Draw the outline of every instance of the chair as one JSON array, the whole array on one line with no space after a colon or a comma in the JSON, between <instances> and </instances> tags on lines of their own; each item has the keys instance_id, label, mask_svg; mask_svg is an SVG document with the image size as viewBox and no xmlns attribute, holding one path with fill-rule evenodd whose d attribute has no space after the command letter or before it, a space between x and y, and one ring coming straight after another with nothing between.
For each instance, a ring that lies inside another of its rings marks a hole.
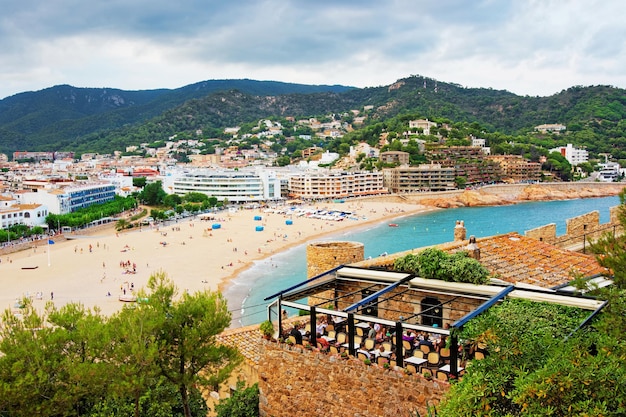
<instances>
[{"instance_id":1,"label":"chair","mask_svg":"<svg viewBox=\"0 0 626 417\"><path fill-rule=\"evenodd\" d=\"M406 351L410 351L414 348L413 347L409 341L403 340L403 346Z\"/></svg>"},{"instance_id":2,"label":"chair","mask_svg":"<svg viewBox=\"0 0 626 417\"><path fill-rule=\"evenodd\" d=\"M441 348L439 352L441 360L445 363L449 363L450 359L450 349L448 348Z\"/></svg>"},{"instance_id":3,"label":"chair","mask_svg":"<svg viewBox=\"0 0 626 417\"><path fill-rule=\"evenodd\" d=\"M341 332L336 334L336 340L338 344L342 344L346 343L347 338L347 334L345 333Z\"/></svg>"},{"instance_id":4,"label":"chair","mask_svg":"<svg viewBox=\"0 0 626 417\"><path fill-rule=\"evenodd\" d=\"M310 333L311 331L311 327L310 323L307 323L305 326L305 331Z\"/></svg>"},{"instance_id":5,"label":"chair","mask_svg":"<svg viewBox=\"0 0 626 417\"><path fill-rule=\"evenodd\" d=\"M395 368L397 365L397 361L392 359L390 359L389 362L391 368Z\"/></svg>"},{"instance_id":6,"label":"chair","mask_svg":"<svg viewBox=\"0 0 626 417\"><path fill-rule=\"evenodd\" d=\"M480 351L476 351L474 354L474 359L479 360L483 360L485 357L484 353Z\"/></svg>"},{"instance_id":7,"label":"chair","mask_svg":"<svg viewBox=\"0 0 626 417\"><path fill-rule=\"evenodd\" d=\"M419 347L422 352L427 355L431 352L430 346L426 345L420 345Z\"/></svg>"},{"instance_id":8,"label":"chair","mask_svg":"<svg viewBox=\"0 0 626 417\"><path fill-rule=\"evenodd\" d=\"M436 376L437 379L443 381L448 381L448 376L445 372L441 371L437 371Z\"/></svg>"},{"instance_id":9,"label":"chair","mask_svg":"<svg viewBox=\"0 0 626 417\"><path fill-rule=\"evenodd\" d=\"M330 332L335 330L334 325L332 324L327 324L326 329L327 333L331 333Z\"/></svg>"},{"instance_id":10,"label":"chair","mask_svg":"<svg viewBox=\"0 0 626 417\"><path fill-rule=\"evenodd\" d=\"M327 332L327 335L329 338L336 339L336 331L332 330L331 330Z\"/></svg>"},{"instance_id":11,"label":"chair","mask_svg":"<svg viewBox=\"0 0 626 417\"><path fill-rule=\"evenodd\" d=\"M415 366L411 364L407 364L406 366L405 364L405 368L411 375L416 374L418 373L416 368Z\"/></svg>"},{"instance_id":12,"label":"chair","mask_svg":"<svg viewBox=\"0 0 626 417\"><path fill-rule=\"evenodd\" d=\"M384 348L386 352L392 352L393 350L393 346L391 342L383 342L382 345Z\"/></svg>"},{"instance_id":13,"label":"chair","mask_svg":"<svg viewBox=\"0 0 626 417\"><path fill-rule=\"evenodd\" d=\"M423 359L425 355L423 354L425 353L420 350L416 350L413 352L413 356L419 358Z\"/></svg>"},{"instance_id":14,"label":"chair","mask_svg":"<svg viewBox=\"0 0 626 417\"><path fill-rule=\"evenodd\" d=\"M382 356L379 356L377 359L377 364L382 366L387 363L387 364L389 363L389 359Z\"/></svg>"},{"instance_id":15,"label":"chair","mask_svg":"<svg viewBox=\"0 0 626 417\"><path fill-rule=\"evenodd\" d=\"M367 338L364 342L365 346L364 345L365 350L370 351L374 349L375 345L375 341L376 340Z\"/></svg>"},{"instance_id":16,"label":"chair","mask_svg":"<svg viewBox=\"0 0 626 417\"><path fill-rule=\"evenodd\" d=\"M363 339L362 336L354 336L354 345L356 346L360 346Z\"/></svg>"},{"instance_id":17,"label":"chair","mask_svg":"<svg viewBox=\"0 0 626 417\"><path fill-rule=\"evenodd\" d=\"M363 328L359 327L356 327L356 335L359 336L363 337L364 336L364 332Z\"/></svg>"},{"instance_id":18,"label":"chair","mask_svg":"<svg viewBox=\"0 0 626 417\"><path fill-rule=\"evenodd\" d=\"M330 345L329 352L332 354L339 354L339 351L337 347L333 345Z\"/></svg>"},{"instance_id":19,"label":"chair","mask_svg":"<svg viewBox=\"0 0 626 417\"><path fill-rule=\"evenodd\" d=\"M440 358L439 354L436 352L430 352L427 357L427 364L430 369L431 367L435 368L439 367L441 361Z\"/></svg>"},{"instance_id":20,"label":"chair","mask_svg":"<svg viewBox=\"0 0 626 417\"><path fill-rule=\"evenodd\" d=\"M362 352L357 352L357 358L362 361L364 361L368 359L370 359Z\"/></svg>"}]
</instances>

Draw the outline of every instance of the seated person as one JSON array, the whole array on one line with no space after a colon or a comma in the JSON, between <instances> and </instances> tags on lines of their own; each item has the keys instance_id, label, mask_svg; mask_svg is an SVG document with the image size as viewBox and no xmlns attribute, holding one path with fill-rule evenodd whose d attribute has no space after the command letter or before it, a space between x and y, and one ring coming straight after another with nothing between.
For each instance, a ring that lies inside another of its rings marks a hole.
<instances>
[{"instance_id":1,"label":"seated person","mask_svg":"<svg viewBox=\"0 0 626 417\"><path fill-rule=\"evenodd\" d=\"M323 334L324 334L326 329L327 325L326 319L323 317L319 319L317 324L316 327L316 333Z\"/></svg>"},{"instance_id":2,"label":"seated person","mask_svg":"<svg viewBox=\"0 0 626 417\"><path fill-rule=\"evenodd\" d=\"M381 343L381 342L385 341L386 335L386 331L384 327L385 326L379 326L379 328L377 332L376 331L375 339L377 343Z\"/></svg>"},{"instance_id":3,"label":"seated person","mask_svg":"<svg viewBox=\"0 0 626 417\"><path fill-rule=\"evenodd\" d=\"M407 329L405 333L402 335L402 339L403 341L407 341L413 344L415 337L414 333L411 332L411 330Z\"/></svg>"},{"instance_id":4,"label":"seated person","mask_svg":"<svg viewBox=\"0 0 626 417\"><path fill-rule=\"evenodd\" d=\"M434 346L432 342L428 339L430 338L424 338L424 339L419 341L418 346L419 347L423 346L427 346L428 347L430 351L432 351L434 350Z\"/></svg>"},{"instance_id":5,"label":"seated person","mask_svg":"<svg viewBox=\"0 0 626 417\"><path fill-rule=\"evenodd\" d=\"M371 359L371 354L365 348L364 344L362 343L357 351L356 352L358 356L358 353L362 353L368 358L366 359Z\"/></svg>"},{"instance_id":6,"label":"seated person","mask_svg":"<svg viewBox=\"0 0 626 417\"><path fill-rule=\"evenodd\" d=\"M330 344L327 340L323 338L321 332L320 334L318 331L316 340L317 344L321 345L321 349L325 351L330 349Z\"/></svg>"},{"instance_id":7,"label":"seated person","mask_svg":"<svg viewBox=\"0 0 626 417\"><path fill-rule=\"evenodd\" d=\"M302 345L303 337L303 336L299 329L297 325L294 325L289 334L289 335L294 337L296 341L296 344Z\"/></svg>"}]
</instances>

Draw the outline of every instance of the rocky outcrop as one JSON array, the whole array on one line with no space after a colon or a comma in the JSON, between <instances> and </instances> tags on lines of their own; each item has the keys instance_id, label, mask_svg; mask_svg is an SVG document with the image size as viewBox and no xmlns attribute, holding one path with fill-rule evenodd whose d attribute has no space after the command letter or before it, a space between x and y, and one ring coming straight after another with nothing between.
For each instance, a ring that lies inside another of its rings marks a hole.
<instances>
[{"instance_id":1,"label":"rocky outcrop","mask_svg":"<svg viewBox=\"0 0 626 417\"><path fill-rule=\"evenodd\" d=\"M501 186L497 188L486 187L479 190L466 190L460 193L445 195L433 195L418 199L420 204L433 207L444 208L507 205L525 201L545 201L571 199L602 197L616 195L624 188L624 184L611 184L575 183L573 184L536 184L524 186L514 186L509 189L505 189Z\"/></svg>"}]
</instances>

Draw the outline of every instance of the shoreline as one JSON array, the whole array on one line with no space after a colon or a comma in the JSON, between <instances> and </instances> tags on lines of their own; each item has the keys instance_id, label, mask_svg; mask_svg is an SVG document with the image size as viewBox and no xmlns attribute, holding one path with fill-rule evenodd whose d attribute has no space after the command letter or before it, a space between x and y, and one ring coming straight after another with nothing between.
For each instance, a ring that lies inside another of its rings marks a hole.
<instances>
[{"instance_id":1,"label":"shoreline","mask_svg":"<svg viewBox=\"0 0 626 417\"><path fill-rule=\"evenodd\" d=\"M111 224L64 239L52 245L30 246L27 250L1 255L0 260L0 280L3 290L0 294L0 309L8 308L17 311L15 301L24 296L32 298L35 307L43 309L46 302L53 301L57 307L72 302L78 302L91 309L97 309L104 315L115 313L125 304L117 299L145 286L150 275L157 271L164 271L180 291L217 290L223 293L239 275L253 267L255 263L295 247L349 231L386 223L393 223L394 219L441 210L438 204L421 204L435 195L420 194L407 196L388 196L349 199L342 203L320 203L304 206L319 210L333 210L356 213L342 221L301 217L294 214L269 213L261 209L241 209L234 213L216 213L216 219L208 222L197 217L176 221L160 226L150 226L117 233ZM615 187L592 187L598 192L583 197L604 197L616 195L622 188L617 183ZM503 198L497 202L489 195L490 206L528 202L534 200ZM458 201L460 196L476 196L476 191L455 193L454 197L436 194L438 203L446 196L449 201ZM580 195L554 195L548 200L544 195L538 201L584 198ZM212 223L221 223L220 229L212 229ZM260 232L254 228L262 225L264 230Z\"/></svg>"},{"instance_id":2,"label":"shoreline","mask_svg":"<svg viewBox=\"0 0 626 417\"><path fill-rule=\"evenodd\" d=\"M0 294L0 309L7 308L17 311L15 302L22 297L32 298L35 307L43 309L46 302L52 301L58 306L77 301L88 308L97 308L103 315L110 315L126 305L117 298L134 294L137 290L145 287L151 274L157 271L165 271L181 292L209 289L223 291L238 275L252 267L255 263L296 246L338 233L383 222L387 220L437 209L413 203L390 204L381 202L362 202L354 200L347 203L334 203L318 204L317 209L358 212L357 220L334 221L300 217L286 214L268 213L261 210L239 210L235 213L216 213L216 220L207 222L196 217L160 226L150 226L123 232L116 232L113 224L95 230L83 231L50 245L31 245L25 250L2 255L0 265L0 280L3 290ZM265 230L261 232L254 231L256 225L263 225ZM211 223L221 223L220 229L213 229ZM254 221L255 217L262 217L262 222Z\"/></svg>"}]
</instances>

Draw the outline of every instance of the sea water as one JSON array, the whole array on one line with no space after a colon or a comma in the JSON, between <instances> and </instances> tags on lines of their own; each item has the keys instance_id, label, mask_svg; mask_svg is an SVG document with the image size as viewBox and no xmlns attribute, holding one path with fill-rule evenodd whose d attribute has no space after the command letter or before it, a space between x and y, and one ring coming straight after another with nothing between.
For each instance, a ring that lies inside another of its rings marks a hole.
<instances>
[{"instance_id":1,"label":"sea water","mask_svg":"<svg viewBox=\"0 0 626 417\"><path fill-rule=\"evenodd\" d=\"M609 208L619 205L619 197L611 197L543 202L531 202L505 206L460 208L439 210L404 217L392 220L399 227L389 227L387 222L342 232L315 241L356 241L364 244L365 257L375 257L385 253L391 253L452 241L454 229L457 220L463 220L469 236L483 237L513 232L522 234L526 231L544 225L555 223L557 227L557 236L565 233L567 219L598 210L601 223L607 223L610 218ZM259 323L267 318L266 308L270 301L264 301L265 298L307 279L306 252L306 243L257 262L250 268L231 281L224 293L233 315L232 327Z\"/></svg>"}]
</instances>

